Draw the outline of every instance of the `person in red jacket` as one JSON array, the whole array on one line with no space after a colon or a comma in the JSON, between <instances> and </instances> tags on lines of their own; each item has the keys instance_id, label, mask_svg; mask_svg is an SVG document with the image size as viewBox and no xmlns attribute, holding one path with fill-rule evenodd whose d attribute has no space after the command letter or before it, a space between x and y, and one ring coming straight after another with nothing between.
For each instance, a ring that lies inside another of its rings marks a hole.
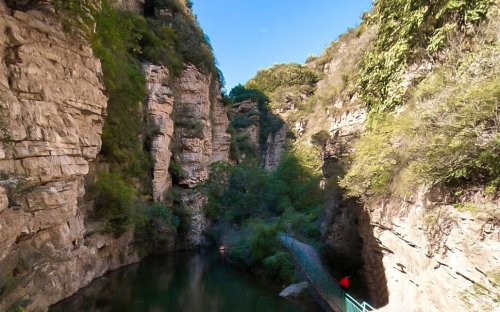
<instances>
[{"instance_id":1,"label":"person in red jacket","mask_svg":"<svg viewBox=\"0 0 500 312\"><path fill-rule=\"evenodd\" d=\"M346 277L342 277L339 282L340 287L345 291L347 291L350 285L350 277L348 276L344 276Z\"/></svg>"}]
</instances>

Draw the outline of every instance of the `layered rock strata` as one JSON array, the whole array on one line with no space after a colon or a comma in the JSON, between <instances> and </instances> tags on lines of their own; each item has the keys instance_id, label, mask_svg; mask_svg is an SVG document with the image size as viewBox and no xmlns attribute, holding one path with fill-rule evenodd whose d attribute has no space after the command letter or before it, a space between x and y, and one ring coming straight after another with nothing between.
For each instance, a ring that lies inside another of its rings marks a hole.
<instances>
[{"instance_id":1,"label":"layered rock strata","mask_svg":"<svg viewBox=\"0 0 500 312\"><path fill-rule=\"evenodd\" d=\"M146 87L148 94L147 102L149 121L154 129L154 133L153 140L151 144L151 154L154 162L152 186L153 190L153 199L160 202L164 201L166 193L172 185L171 177L168 171L172 154L170 148L174 130L174 123L171 115L173 110L174 100L173 94L169 84L169 74L168 69L161 66L153 65L143 65L146 81Z\"/></svg>"},{"instance_id":2,"label":"layered rock strata","mask_svg":"<svg viewBox=\"0 0 500 312\"><path fill-rule=\"evenodd\" d=\"M0 32L5 35L0 37L0 123L2 139L0 146L0 310L4 311L19 305L30 311L44 310L51 304L73 293L107 271L138 260L137 256L131 247L132 236L127 234L118 239L92 231L85 226L83 214L78 205L78 200L84 195L83 178L89 171L89 162L93 161L100 150L102 129L107 100L99 78L102 74L100 63L94 56L89 45L65 33L56 18L49 13L12 11L0 0Z\"/></svg>"},{"instance_id":3,"label":"layered rock strata","mask_svg":"<svg viewBox=\"0 0 500 312\"><path fill-rule=\"evenodd\" d=\"M184 206L188 208L191 218L190 227L186 236L179 241L178 248L184 249L203 244L203 232L208 225L202 208L206 201L205 197L193 191L194 187L208 178L210 164L215 161L229 161L230 136L227 132L228 120L225 109L220 99L220 94L215 94L213 86L212 77L199 71L195 66L188 65L177 81L174 93L175 97L174 112L175 127L174 134L174 159L181 169L177 174L175 184L182 188L181 201Z\"/></svg>"},{"instance_id":4,"label":"layered rock strata","mask_svg":"<svg viewBox=\"0 0 500 312\"><path fill-rule=\"evenodd\" d=\"M470 207L481 207L481 212L472 209L459 211L452 205L447 203L445 196L441 192L420 190L414 198L406 200L396 198L371 202L364 207L368 213L362 219L360 233L364 241L363 258L369 265L365 265L364 272L368 279L374 304L387 304L380 311L400 311L404 309L415 311L445 311L452 307L456 311L469 311L484 310L493 311L497 308L500 291L498 276L500 272L500 226L498 222L500 207L500 200L492 201L490 197L478 192L467 192L462 200L469 203Z\"/></svg>"}]
</instances>

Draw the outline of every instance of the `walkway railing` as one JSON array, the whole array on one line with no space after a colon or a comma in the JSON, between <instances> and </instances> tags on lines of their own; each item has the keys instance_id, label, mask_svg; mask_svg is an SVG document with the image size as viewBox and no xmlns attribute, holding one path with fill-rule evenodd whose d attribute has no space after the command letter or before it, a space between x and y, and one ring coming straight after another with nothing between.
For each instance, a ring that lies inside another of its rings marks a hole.
<instances>
[{"instance_id":1,"label":"walkway railing","mask_svg":"<svg viewBox=\"0 0 500 312\"><path fill-rule=\"evenodd\" d=\"M365 302L360 303L344 291L323 266L317 252L312 246L305 244L286 234L280 234L279 237L284 246L289 250L299 268L315 291L318 296L332 309L337 312L361 312L374 311L375 309Z\"/></svg>"}]
</instances>

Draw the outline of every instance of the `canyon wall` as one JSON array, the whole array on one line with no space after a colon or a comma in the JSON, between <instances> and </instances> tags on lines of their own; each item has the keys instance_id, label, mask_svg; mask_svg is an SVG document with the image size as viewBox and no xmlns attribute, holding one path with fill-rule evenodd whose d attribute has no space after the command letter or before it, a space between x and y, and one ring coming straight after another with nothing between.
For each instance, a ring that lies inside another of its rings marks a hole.
<instances>
[{"instance_id":1,"label":"canyon wall","mask_svg":"<svg viewBox=\"0 0 500 312\"><path fill-rule=\"evenodd\" d=\"M355 294L383 311L465 311L498 310L500 255L500 204L498 191L489 194L479 187L466 187L455 189L421 187L408 196L365 196L361 198L346 198L338 185L338 181L348 169L356 140L365 133L369 120L370 111L361 98L359 79L360 62L371 49L378 32L377 23L373 19L349 31L331 44L321 56L309 58L305 65L321 73L321 78L316 84L312 93L303 92L302 86L289 87L284 93L272 98L273 113L282 118L295 136L292 146L304 145L312 149L314 144L321 149L323 182L328 198L321 228L323 241L327 251L325 260L330 262L337 274L357 274L353 279L359 292ZM463 46L456 46L432 60L427 58L406 66L400 86L410 94L423 79L435 71L436 66L458 67L455 63L447 64L447 53L457 53ZM485 36L487 42L498 42L498 32L488 35L478 31L477 36ZM495 29L498 18L493 13L490 28ZM397 116L406 109L404 104L392 113ZM276 147L277 139L269 138L268 145ZM279 73L279 67L268 69L273 74ZM483 56L480 43L475 49ZM490 65L488 75L497 69ZM275 163L273 156L268 154L266 158ZM251 126L245 129L252 138ZM325 141L317 140L319 134ZM471 68L481 67L475 63Z\"/></svg>"},{"instance_id":2,"label":"canyon wall","mask_svg":"<svg viewBox=\"0 0 500 312\"><path fill-rule=\"evenodd\" d=\"M203 212L203 207L207 199L193 188L208 178L210 163L217 161L229 161L230 136L227 130L229 122L219 94L211 93L212 80L210 76L202 74L196 67L189 65L184 71L178 80L174 93L176 95L174 107L175 120L174 143L174 160L179 166L176 179L176 185L181 188L181 205L188 208L190 216L190 227L187 234L178 244L178 248L184 249L203 244L204 240L202 233L207 228L207 221Z\"/></svg>"},{"instance_id":3,"label":"canyon wall","mask_svg":"<svg viewBox=\"0 0 500 312\"><path fill-rule=\"evenodd\" d=\"M324 234L324 243L333 253L332 257L340 257L344 263L338 265L344 269L353 263L361 266L360 279L369 294L368 302L383 311L483 311L497 311L500 291L498 276L500 268L500 225L499 221L500 201L497 194L486 194L482 188L466 188L458 198L452 189L422 187L407 197L390 196L355 200L342 198L340 191L334 183L326 186L331 192ZM353 150L353 142L364 132L368 113L351 83L344 81L345 87L331 99L326 109L326 117L314 117L317 113L306 115L300 140L308 140L312 133L322 130L328 131L329 139L323 147L324 166L323 171L327 179L338 175L339 169L348 167L348 157ZM342 84L340 79L345 72L350 72L363 55L353 51L365 51L377 30L371 29L356 37L348 35L335 43L336 49L329 62L321 66L326 76L318 85L318 92L324 92L333 86ZM433 71L433 65L427 60L407 67L403 84L407 89ZM315 60L308 64L316 68ZM311 120L320 120L319 125Z\"/></svg>"},{"instance_id":4,"label":"canyon wall","mask_svg":"<svg viewBox=\"0 0 500 312\"><path fill-rule=\"evenodd\" d=\"M84 194L83 178L89 171L89 162L94 161L102 143L100 138L107 102L99 77L102 73L99 60L95 58L89 45L66 34L57 20L50 13L35 11L13 12L0 0L0 32L5 35L0 38L0 85L1 123L2 141L0 145L1 202L0 211L0 310L19 305L30 311L45 309L51 304L71 294L105 272L138 260L138 255L131 246L133 236L129 232L118 239L92 231L87 224L78 203Z\"/></svg>"},{"instance_id":5,"label":"canyon wall","mask_svg":"<svg viewBox=\"0 0 500 312\"><path fill-rule=\"evenodd\" d=\"M422 189L413 197L405 199L398 198L386 199L367 203L364 208L367 213L360 219L360 235L365 243L362 253L365 264L363 272L366 276L374 304L383 304L383 298L388 298L388 303L379 311L400 311L404 309L412 311L448 311L452 306L454 311L497 311L499 294L498 275L500 269L498 256L500 252L500 225L498 221L498 211L500 211L500 201L479 191L470 191L462 196L461 201L480 207L488 202L490 206L487 211L481 212L470 209L457 209L455 205L449 201L450 195L437 191L429 191Z\"/></svg>"},{"instance_id":6,"label":"canyon wall","mask_svg":"<svg viewBox=\"0 0 500 312\"><path fill-rule=\"evenodd\" d=\"M117 237L103 230L106 222L98 220L92 213L94 203L91 197L85 196L100 171L108 172L109 166L98 156L101 146L101 136L106 114L107 99L102 80L101 64L86 41L65 32L59 19L48 10L14 11L6 7L4 0L0 0L0 32L6 35L0 37L0 169L0 311L21 307L28 311L44 311L52 304L72 294L106 272L140 260L141 256L134 245L134 234L131 230ZM230 136L227 132L228 121L217 86L213 87L212 78L189 64L179 79L173 79L165 67L147 64L143 66L148 94L145 100L149 122L155 129L150 151L153 159L152 198L158 202L165 202L165 195L174 184L185 189L182 199L191 216L189 235L176 241L175 237L169 238L168 246L161 246L163 251L197 247L202 241L202 233L206 225L202 209L203 197L191 189L207 177L209 164L214 161L228 161ZM188 110L188 121L202 124L200 128L188 129L178 124L174 127L174 114L175 110ZM173 181L169 169L172 157L180 164L183 174L181 180ZM142 10L142 1L122 1L122 7L137 12Z\"/></svg>"}]
</instances>

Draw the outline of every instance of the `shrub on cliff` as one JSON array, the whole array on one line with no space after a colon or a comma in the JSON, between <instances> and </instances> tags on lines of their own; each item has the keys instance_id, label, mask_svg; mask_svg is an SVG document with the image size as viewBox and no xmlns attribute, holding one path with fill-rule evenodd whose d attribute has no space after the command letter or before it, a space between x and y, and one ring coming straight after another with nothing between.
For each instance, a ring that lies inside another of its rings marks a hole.
<instances>
[{"instance_id":1,"label":"shrub on cliff","mask_svg":"<svg viewBox=\"0 0 500 312\"><path fill-rule=\"evenodd\" d=\"M287 64L279 64L275 65L270 68L258 71L257 75L246 83L246 88L255 89L265 93L269 96L272 93L278 88L281 87L303 86L304 85L315 86L317 82L321 79L320 73L314 70L302 65L294 63Z\"/></svg>"},{"instance_id":2,"label":"shrub on cliff","mask_svg":"<svg viewBox=\"0 0 500 312\"><path fill-rule=\"evenodd\" d=\"M137 205L136 200L137 192L133 184L124 180L118 173L104 173L99 175L96 183L92 186L90 190L95 199L95 216L101 219L107 220L106 230L116 236L119 236L126 231L134 228L134 217L137 212Z\"/></svg>"},{"instance_id":3,"label":"shrub on cliff","mask_svg":"<svg viewBox=\"0 0 500 312\"><path fill-rule=\"evenodd\" d=\"M416 186L424 184L429 185L441 184L453 186L488 186L492 189L500 185L500 137L499 133L500 73L499 61L500 49L497 42L494 46L464 55L450 65L437 69L414 89L405 110L398 115L386 114L379 114L371 129L356 143L352 166L341 184L348 189L350 195L379 195L391 193L405 195L413 193Z\"/></svg>"},{"instance_id":4,"label":"shrub on cliff","mask_svg":"<svg viewBox=\"0 0 500 312\"><path fill-rule=\"evenodd\" d=\"M326 144L330 138L330 134L326 130L322 130L312 135L311 139L311 143L315 145L319 146L323 148Z\"/></svg>"},{"instance_id":5,"label":"shrub on cliff","mask_svg":"<svg viewBox=\"0 0 500 312\"><path fill-rule=\"evenodd\" d=\"M152 29L157 29L158 25L165 29L166 28L173 32L173 36L169 36L169 41L172 45L176 53L176 57L185 64L191 63L204 72L209 73L222 84L223 80L222 74L217 68L211 45L209 39L203 32L196 20L189 12L185 10L180 0L155 0L148 3L146 9L146 16L155 20L156 26ZM184 4L189 8L193 5L188 1Z\"/></svg>"},{"instance_id":6,"label":"shrub on cliff","mask_svg":"<svg viewBox=\"0 0 500 312\"><path fill-rule=\"evenodd\" d=\"M143 119L143 115L141 103L144 99L146 94L145 87L145 82L140 63L134 56L135 51L140 51L140 33L136 31L143 27L145 22L142 18L133 13L117 11L107 1L103 1L101 10L96 14L96 31L92 41L94 52L101 60L104 75L103 80L109 98L107 110L107 115L103 129L102 139L103 143L101 152L112 165L111 169L124 175L140 177L146 186L151 165L150 157L138 137L146 135L147 130L146 123Z\"/></svg>"},{"instance_id":7,"label":"shrub on cliff","mask_svg":"<svg viewBox=\"0 0 500 312\"><path fill-rule=\"evenodd\" d=\"M373 13L367 15L367 22L379 24L379 32L374 41L373 48L367 53L362 61L358 79L362 98L374 112L389 111L402 104L403 97L405 92L403 85L404 75L409 65L419 61L428 54L434 54L446 45L448 39L454 31L466 31L470 25L474 24L485 18L492 0L463 0L435 1L381 0L376 2Z\"/></svg>"}]
</instances>

